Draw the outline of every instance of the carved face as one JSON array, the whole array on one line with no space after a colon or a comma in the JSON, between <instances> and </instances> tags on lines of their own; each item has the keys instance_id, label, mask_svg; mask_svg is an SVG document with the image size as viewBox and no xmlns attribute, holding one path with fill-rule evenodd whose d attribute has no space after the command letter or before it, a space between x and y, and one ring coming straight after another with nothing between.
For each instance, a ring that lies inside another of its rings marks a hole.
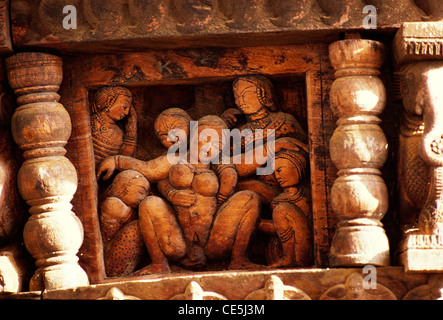
<instances>
[{"instance_id":1,"label":"carved face","mask_svg":"<svg viewBox=\"0 0 443 320\"><path fill-rule=\"evenodd\" d=\"M226 123L220 118L216 116L205 116L198 120L198 137L191 137L191 139L196 138L198 139L198 156L200 161L212 161L218 157L223 148L225 136L223 134L223 129L228 129Z\"/></svg>"},{"instance_id":2,"label":"carved face","mask_svg":"<svg viewBox=\"0 0 443 320\"><path fill-rule=\"evenodd\" d=\"M358 274L353 274L348 277L346 285L347 289L347 295L352 299L356 299L364 295L365 293L363 286L363 278Z\"/></svg>"},{"instance_id":3,"label":"carved face","mask_svg":"<svg viewBox=\"0 0 443 320\"><path fill-rule=\"evenodd\" d=\"M173 133L177 130L183 130L188 137L189 135L189 123L186 119L178 117L174 118L170 117L168 121L157 121L155 125L155 131L157 136L165 148L170 148L174 143L179 142L179 137Z\"/></svg>"},{"instance_id":4,"label":"carved face","mask_svg":"<svg viewBox=\"0 0 443 320\"><path fill-rule=\"evenodd\" d=\"M300 176L298 173L297 169L292 162L288 159L280 157L277 157L275 161L275 176L281 187L284 188L294 186L300 183Z\"/></svg>"},{"instance_id":5,"label":"carved face","mask_svg":"<svg viewBox=\"0 0 443 320\"><path fill-rule=\"evenodd\" d=\"M129 187L128 193L124 196L122 200L130 206L135 208L138 207L142 200L147 196L149 189L149 183L146 181L142 179L134 179Z\"/></svg>"},{"instance_id":6,"label":"carved face","mask_svg":"<svg viewBox=\"0 0 443 320\"><path fill-rule=\"evenodd\" d=\"M235 101L239 109L243 111L244 114L254 114L263 108L262 104L257 94L257 85L251 82L239 79L235 84L233 88Z\"/></svg>"},{"instance_id":7,"label":"carved face","mask_svg":"<svg viewBox=\"0 0 443 320\"><path fill-rule=\"evenodd\" d=\"M123 95L119 95L114 103L108 108L107 114L112 120L117 121L121 120L126 117L129 113L130 108L131 104L131 99L128 97Z\"/></svg>"}]
</instances>

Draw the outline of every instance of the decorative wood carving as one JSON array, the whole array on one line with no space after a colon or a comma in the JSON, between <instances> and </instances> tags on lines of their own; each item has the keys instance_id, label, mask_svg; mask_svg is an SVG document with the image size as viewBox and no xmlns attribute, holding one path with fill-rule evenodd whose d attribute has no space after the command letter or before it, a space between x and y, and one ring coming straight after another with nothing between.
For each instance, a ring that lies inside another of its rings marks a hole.
<instances>
[{"instance_id":1,"label":"decorative wood carving","mask_svg":"<svg viewBox=\"0 0 443 320\"><path fill-rule=\"evenodd\" d=\"M13 52L11 35L10 10L10 1L2 0L0 3L0 54L4 54Z\"/></svg>"},{"instance_id":2,"label":"decorative wood carving","mask_svg":"<svg viewBox=\"0 0 443 320\"><path fill-rule=\"evenodd\" d=\"M433 274L428 278L428 283L414 288L407 293L403 298L403 300L443 300L443 274Z\"/></svg>"},{"instance_id":3,"label":"decorative wood carving","mask_svg":"<svg viewBox=\"0 0 443 320\"><path fill-rule=\"evenodd\" d=\"M440 285L437 277L423 273L406 273L403 267L377 267L376 278L367 279L363 268L294 268L285 270L235 271L192 273L177 274L173 276L167 275L160 275L153 277L140 278L108 279L100 284L72 289L43 291L41 299L96 299L105 297L111 290L116 292L116 287L127 296L135 296L142 300L168 300L174 297L181 299L187 299L192 298L192 294L186 297L185 292L193 293L195 297L206 299L205 294L212 293L217 297L231 300L260 299L266 299L266 292L269 298L281 297L284 288L283 298L309 298L313 300L326 299L364 299L371 300L380 299L385 300L430 298L430 286L434 287L434 299L439 296Z\"/></svg>"},{"instance_id":4,"label":"decorative wood carving","mask_svg":"<svg viewBox=\"0 0 443 320\"><path fill-rule=\"evenodd\" d=\"M186 101L186 110L196 119L211 112L221 115L225 106L235 106L224 99L233 80L242 75L263 73L280 85L275 87L283 99L282 110L296 114L309 121L303 128L310 128L310 138L317 147L313 150L308 144L310 171L305 181L311 181L312 200L311 207L313 228L322 231L311 234L316 246L312 247L315 265L327 265L327 257L332 229L335 220L327 203L328 192L335 170L328 156L326 140L330 134L327 124L333 117L329 108L319 111L326 103L327 93L320 88L328 88L331 83L329 64L324 46L309 48L305 46L287 47L247 48L232 50L206 50L150 52L120 56L105 56L66 60L66 81L70 86L64 86L61 91L62 101L72 118L73 134L68 144L68 157L74 164L78 172L81 186L73 199L74 209L83 223L86 238L80 251L81 263L95 283L105 278L105 258L104 252L113 240L105 244L98 232L100 228L100 214L103 198L98 197L108 186L101 180L96 180L95 156L91 136L91 108L97 89L110 86L124 86L131 91L139 128L137 150L142 145L152 154L139 161L146 163L164 154L165 149L155 137L140 129L146 126L153 129L155 117L172 104L181 108ZM297 107L300 100L294 96L296 92L302 92L305 85L307 90L306 109ZM136 241L136 223L131 221L131 239ZM292 153L280 158L282 163L294 158ZM294 86L285 80L293 77L300 85ZM120 165L129 157L119 155ZM157 143L155 150L149 148L149 143ZM153 195L159 195L150 182ZM154 97L161 103L156 108ZM320 66L325 68L323 73L318 71ZM146 113L147 105L153 112ZM120 128L125 129L124 118ZM155 180L167 178L159 175ZM278 238L274 238L273 243L278 243ZM306 112L315 116L307 117ZM302 151L306 146L298 146ZM97 191L97 181L99 185L99 195ZM282 74L288 75L281 79Z\"/></svg>"},{"instance_id":5,"label":"decorative wood carving","mask_svg":"<svg viewBox=\"0 0 443 320\"><path fill-rule=\"evenodd\" d=\"M307 170L308 156L307 137L299 122L292 115L282 112L276 112L272 82L264 76L258 75L243 76L235 80L233 84L233 90L237 108L226 110L222 116L232 129L238 121L237 116L243 114L246 118L246 123L236 127L241 130L252 130L253 135L250 139L256 141L261 137L266 144L268 129L274 130L275 150L274 162L275 168L271 174L256 177L257 180L240 181L241 188L249 189L257 192L266 203L270 204L272 212L272 221L261 220L260 229L265 232L277 235L282 252L273 259L270 267L308 266L312 264L312 234L311 229L312 217L304 179ZM240 177L250 176L259 165L247 165L243 162L235 165ZM256 136L255 129L265 130L262 137ZM243 140L242 145L243 151L245 142Z\"/></svg>"},{"instance_id":6,"label":"decorative wood carving","mask_svg":"<svg viewBox=\"0 0 443 320\"><path fill-rule=\"evenodd\" d=\"M30 290L55 289L88 285L88 276L78 264L77 252L83 242L83 231L81 223L72 211L70 202L77 188L77 175L74 167L65 156L66 151L64 148L71 133L71 125L69 114L58 101L60 97L57 92L62 81L62 60L56 56L40 53L19 53L7 59L6 66L9 83L17 96L18 107L12 118L11 127L14 140L23 151L24 162L18 173L18 187L22 197L30 207L29 211L31 215L26 224L23 233L24 241L27 249L36 260L37 269L30 282Z\"/></svg>"},{"instance_id":7,"label":"decorative wood carving","mask_svg":"<svg viewBox=\"0 0 443 320\"><path fill-rule=\"evenodd\" d=\"M328 289L320 298L320 300L397 300L396 296L386 287L378 282L375 288L365 288L364 280L362 275L356 272L348 276L344 284L338 284Z\"/></svg>"},{"instance_id":8,"label":"decorative wood carving","mask_svg":"<svg viewBox=\"0 0 443 320\"><path fill-rule=\"evenodd\" d=\"M225 297L217 293L204 291L197 281L193 281L189 283L189 284L186 288L185 292L182 294L178 294L169 299L171 300L227 300Z\"/></svg>"},{"instance_id":9,"label":"decorative wood carving","mask_svg":"<svg viewBox=\"0 0 443 320\"><path fill-rule=\"evenodd\" d=\"M398 93L403 102L405 123L412 129L403 131L399 143L399 174L400 196L407 196L400 200L403 229L403 238L399 246L400 263L404 265L406 270L413 271L443 271L443 214L442 210L443 200L441 193L443 186L442 178L443 162L441 155L442 125L440 80L443 76L443 52L438 49L443 29L443 23L404 24L395 37L394 55L398 64ZM408 175L411 171L422 172L422 177L416 181L412 181Z\"/></svg>"},{"instance_id":10,"label":"decorative wood carving","mask_svg":"<svg viewBox=\"0 0 443 320\"><path fill-rule=\"evenodd\" d=\"M23 48L31 46L50 47L65 51L95 52L113 50L123 52L162 48L205 47L209 46L226 47L241 46L278 45L288 43L305 43L307 39L329 42L339 39L339 33L342 28L350 29L362 29L364 16L363 9L367 4L377 7L377 27L391 29L406 21L421 21L425 19L440 20L441 16L438 0L314 0L248 0L157 0L153 1L129 0L110 0L105 2L96 0L13 0L11 4L12 36L16 47ZM62 24L68 13L62 10L67 4L76 7L76 29L65 29ZM96 41L83 41L90 38ZM3 34L8 35L7 29Z\"/></svg>"},{"instance_id":11,"label":"decorative wood carving","mask_svg":"<svg viewBox=\"0 0 443 320\"><path fill-rule=\"evenodd\" d=\"M278 276L272 275L266 283L264 288L253 292L248 295L244 300L311 300L309 296L301 290L297 288L290 286L284 284Z\"/></svg>"},{"instance_id":12,"label":"decorative wood carving","mask_svg":"<svg viewBox=\"0 0 443 320\"><path fill-rule=\"evenodd\" d=\"M384 57L382 44L371 40L349 39L332 43L329 48L331 62L336 71L335 75L336 79L331 87L330 98L331 107L338 116L338 125L330 141L330 156L338 170L338 177L331 190L331 202L334 212L340 220L331 246L330 261L331 266L389 265L390 261L388 240L380 221L388 210L388 192L379 170L387 159L387 140L379 125L381 121L378 117L385 107L385 89L383 83L377 76Z\"/></svg>"},{"instance_id":13,"label":"decorative wood carving","mask_svg":"<svg viewBox=\"0 0 443 320\"><path fill-rule=\"evenodd\" d=\"M140 300L140 299L134 296L125 295L121 290L116 287L114 287L110 289L109 290L104 297L96 299L99 300Z\"/></svg>"}]
</instances>

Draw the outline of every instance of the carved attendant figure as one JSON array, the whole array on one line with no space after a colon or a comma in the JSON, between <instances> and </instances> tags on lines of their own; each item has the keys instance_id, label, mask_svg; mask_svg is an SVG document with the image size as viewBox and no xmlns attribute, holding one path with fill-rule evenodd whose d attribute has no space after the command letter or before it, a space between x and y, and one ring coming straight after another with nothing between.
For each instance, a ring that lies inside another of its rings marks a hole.
<instances>
[{"instance_id":1,"label":"carved attendant figure","mask_svg":"<svg viewBox=\"0 0 443 320\"><path fill-rule=\"evenodd\" d=\"M296 119L288 113L271 111L276 109L273 99L273 86L269 79L260 75L241 76L234 82L233 87L236 104L246 116L247 122L239 128L255 130L263 128L263 144L267 141L267 129L275 129L275 172L267 176L259 176L260 181L248 181L248 188L262 194L262 190L269 190L273 186L277 188L273 196L282 191L278 196L270 199L273 216L273 223L262 220L259 228L266 233L277 234L282 246L282 255L270 267L299 266L306 266L310 264L311 257L310 208L306 197L301 186L307 166L308 150L306 144L306 134ZM228 109L223 116L230 125L234 126L240 113L235 109ZM252 173L251 166L242 164L236 164L240 176L246 176ZM254 134L252 138L256 141L258 137Z\"/></svg>"},{"instance_id":2,"label":"carved attendant figure","mask_svg":"<svg viewBox=\"0 0 443 320\"><path fill-rule=\"evenodd\" d=\"M137 127L137 121L135 109L132 105L132 95L128 89L120 86L110 86L102 88L96 93L92 109L91 122L91 127L96 163L97 166L104 158L118 154L130 156L134 156L136 151ZM119 122L127 117L127 119L124 130Z\"/></svg>"}]
</instances>

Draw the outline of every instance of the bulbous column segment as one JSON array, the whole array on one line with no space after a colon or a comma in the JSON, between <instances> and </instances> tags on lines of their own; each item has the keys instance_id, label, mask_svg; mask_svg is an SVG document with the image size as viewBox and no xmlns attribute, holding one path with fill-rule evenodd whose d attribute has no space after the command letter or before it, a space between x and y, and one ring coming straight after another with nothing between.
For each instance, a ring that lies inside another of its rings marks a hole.
<instances>
[{"instance_id":1,"label":"bulbous column segment","mask_svg":"<svg viewBox=\"0 0 443 320\"><path fill-rule=\"evenodd\" d=\"M29 206L30 217L25 225L23 233L26 248L36 260L37 269L30 282L30 290L56 289L77 287L89 284L87 275L78 263L77 253L83 241L83 230L81 222L71 210L72 206L70 203L77 188L77 176L75 168L65 156L66 151L64 148L71 133L71 121L68 113L58 101L60 97L57 92L62 81L62 60L56 56L40 53L19 53L5 60L9 82L17 97L17 107L11 121L11 129L14 140L23 151L24 161L18 173L17 181L20 194Z\"/></svg>"},{"instance_id":2,"label":"bulbous column segment","mask_svg":"<svg viewBox=\"0 0 443 320\"><path fill-rule=\"evenodd\" d=\"M329 51L330 62L335 69L335 79L330 90L330 102L332 110L339 118L336 129L330 141L330 156L338 170L338 176L331 190L331 206L339 221L331 246L329 259L331 266L360 266L369 264L381 266L390 265L389 246L387 237L380 221L388 211L388 194L386 185L381 176L380 169L387 159L388 151L387 139L379 125L381 121L379 117L385 106L386 97L385 88L382 82L377 76L384 57L382 44L375 41L360 39L349 39L330 44Z\"/></svg>"}]
</instances>

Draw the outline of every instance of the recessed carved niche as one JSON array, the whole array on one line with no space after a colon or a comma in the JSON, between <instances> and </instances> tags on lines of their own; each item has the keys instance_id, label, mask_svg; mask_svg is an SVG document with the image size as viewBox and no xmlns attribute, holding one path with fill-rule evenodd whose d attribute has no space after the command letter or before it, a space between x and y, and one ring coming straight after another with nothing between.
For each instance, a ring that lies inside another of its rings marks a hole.
<instances>
[{"instance_id":1,"label":"recessed carved niche","mask_svg":"<svg viewBox=\"0 0 443 320\"><path fill-rule=\"evenodd\" d=\"M249 48L230 50L201 50L150 52L135 54L66 59L61 96L73 124L72 134L67 146L67 156L78 170L79 186L72 204L85 229L85 239L79 252L80 264L87 272L93 284L109 277L133 276L167 272L188 272L206 270L325 266L335 220L327 206L327 192L335 169L328 158L328 133L323 124L333 117L327 107L325 90L332 80L325 45L302 45L296 46ZM167 150L159 138L159 127L168 128L168 120L176 124L174 110L186 121L199 120L199 125L213 128L219 119L225 119L223 128L276 129L276 171L267 177L247 176L251 169L246 166L216 168L188 166L174 168L180 178L186 177L186 170L191 170L193 179L190 187L195 194L198 179L206 183L200 193L206 202L199 210L197 204L182 206L170 196L175 186L169 164L164 177L159 160ZM247 108L240 109L238 105L241 100L247 101L249 91L266 106L267 117L258 119L248 115ZM238 181L230 191L219 176L236 170ZM130 192L133 181L144 194L132 203L123 197ZM157 224L162 219L172 219L177 228ZM170 239L171 251L162 241L161 232ZM234 243L223 245L223 238L230 233ZM214 194L208 195L210 189L212 178L215 184ZM154 233L158 239L146 241ZM292 166L292 175L284 172ZM143 172L148 181L135 172ZM194 220L206 215L208 220ZM151 243L157 243L157 248L152 248ZM230 217L223 223L223 216Z\"/></svg>"}]
</instances>

